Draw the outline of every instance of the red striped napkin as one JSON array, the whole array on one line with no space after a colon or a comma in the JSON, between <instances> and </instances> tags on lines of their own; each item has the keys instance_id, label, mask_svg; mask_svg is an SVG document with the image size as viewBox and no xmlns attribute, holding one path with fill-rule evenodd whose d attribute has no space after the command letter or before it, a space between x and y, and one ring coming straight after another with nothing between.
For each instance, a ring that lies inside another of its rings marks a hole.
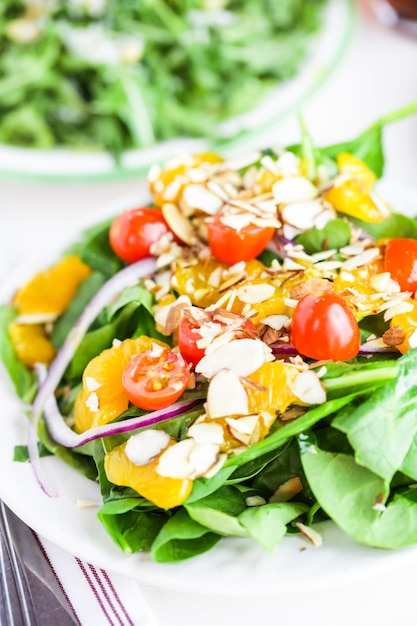
<instances>
[{"instance_id":1,"label":"red striped napkin","mask_svg":"<svg viewBox=\"0 0 417 626\"><path fill-rule=\"evenodd\" d=\"M71 555L42 537L36 535L44 555L53 575L65 596L77 623L81 626L157 626L156 620L149 606L136 581L118 574L110 573L83 561Z\"/></svg>"}]
</instances>

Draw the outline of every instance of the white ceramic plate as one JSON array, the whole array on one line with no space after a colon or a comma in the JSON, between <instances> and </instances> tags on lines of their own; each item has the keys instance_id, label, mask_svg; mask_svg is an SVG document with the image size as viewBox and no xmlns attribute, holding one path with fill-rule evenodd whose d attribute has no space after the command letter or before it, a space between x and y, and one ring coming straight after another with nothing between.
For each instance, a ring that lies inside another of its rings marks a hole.
<instances>
[{"instance_id":1,"label":"white ceramic plate","mask_svg":"<svg viewBox=\"0 0 417 626\"><path fill-rule=\"evenodd\" d=\"M326 9L322 32L318 35L314 47L295 78L282 83L257 107L249 113L227 121L221 127L221 134L227 145L228 151L234 151L234 138L238 140L239 147L250 146L256 139L256 135L267 127L272 127L290 114L294 114L313 93L322 86L338 65L346 50L352 34L355 17L353 0L330 0ZM56 180L66 180L116 178L138 174L147 169L151 164L164 159L181 150L196 152L210 148L215 150L217 146L201 140L185 139L174 139L143 150L131 151L123 155L120 166L117 168L110 154L104 153L90 153L59 149L51 150L29 149L0 145L0 175L29 179ZM222 143L222 154L226 146Z\"/></svg>"},{"instance_id":2,"label":"white ceramic plate","mask_svg":"<svg viewBox=\"0 0 417 626\"><path fill-rule=\"evenodd\" d=\"M0 496L12 510L37 532L60 547L99 567L135 578L141 583L164 590L214 594L258 595L278 592L283 593L318 588L325 588L373 576L403 566L408 562L417 560L417 547L391 552L361 546L344 534L330 521L317 528L323 535L323 547L315 548L300 536L286 537L272 557L251 540L230 538L221 540L210 552L185 562L174 564L159 564L152 562L147 554L127 555L121 552L98 521L95 515L101 502L98 486L77 473L54 457L43 458L40 463L49 482L56 490L57 497L49 497L39 487L30 465L13 462L13 449L16 444L25 444L27 440L28 423L4 369L0 367L1 417L0 460ZM69 228L65 234L66 240L54 240L47 253L34 259L29 259L4 282L0 290L0 302L8 301L15 288L38 269L46 267L62 250L63 246L76 239L82 228L135 205L140 198L127 197L89 217L88 221ZM401 187L386 182L380 184L380 194L396 209L411 214L415 213L417 190ZM90 508L81 509L76 504L81 500L97 503Z\"/></svg>"}]
</instances>

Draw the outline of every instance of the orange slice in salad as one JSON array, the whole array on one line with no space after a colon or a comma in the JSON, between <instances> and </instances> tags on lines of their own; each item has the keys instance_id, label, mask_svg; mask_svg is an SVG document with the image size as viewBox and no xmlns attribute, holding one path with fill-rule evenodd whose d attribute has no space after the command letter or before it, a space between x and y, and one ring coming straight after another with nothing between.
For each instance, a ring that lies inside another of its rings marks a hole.
<instances>
[{"instance_id":1,"label":"orange slice in salad","mask_svg":"<svg viewBox=\"0 0 417 626\"><path fill-rule=\"evenodd\" d=\"M390 321L390 328L398 327L404 332L404 341L395 347L403 354L415 346L415 342L417 335L417 302L413 299L407 299L405 302L409 304L412 308L409 312L395 314ZM416 333L413 342L412 336Z\"/></svg>"},{"instance_id":2,"label":"orange slice in salad","mask_svg":"<svg viewBox=\"0 0 417 626\"><path fill-rule=\"evenodd\" d=\"M57 263L48 269L36 274L22 287L16 292L13 302L20 315L29 315L44 314L59 315L67 308L81 282L91 274L91 268L84 263L77 254L64 257Z\"/></svg>"},{"instance_id":3,"label":"orange slice in salad","mask_svg":"<svg viewBox=\"0 0 417 626\"><path fill-rule=\"evenodd\" d=\"M205 163L210 164L223 162L223 158L215 153L209 152L192 155L188 163L178 163L171 167L167 166L154 177L151 170L148 180L148 184L156 206L161 207L166 203L177 203L179 200L185 187L193 182L191 177L188 174L188 170L197 169Z\"/></svg>"},{"instance_id":4,"label":"orange slice in salad","mask_svg":"<svg viewBox=\"0 0 417 626\"><path fill-rule=\"evenodd\" d=\"M47 336L43 326L39 324L20 324L14 321L9 324L8 331L11 342L15 352L18 357L27 367L32 368L38 363L49 364L55 356L55 350L51 342Z\"/></svg>"},{"instance_id":5,"label":"orange slice in salad","mask_svg":"<svg viewBox=\"0 0 417 626\"><path fill-rule=\"evenodd\" d=\"M299 373L296 368L279 361L266 363L253 373L246 377L257 386L249 386L247 390L249 401L249 411L255 413L260 413L264 411L274 413L278 410L282 413L293 403L299 401L292 391L291 384Z\"/></svg>"},{"instance_id":6,"label":"orange slice in salad","mask_svg":"<svg viewBox=\"0 0 417 626\"><path fill-rule=\"evenodd\" d=\"M125 368L132 356L152 348L155 343L161 346L169 348L166 343L144 336L134 339L126 339L119 344L105 350L90 361L83 373L83 386L76 399L74 407L75 430L80 433L96 426L105 424L113 420L129 407L129 401L122 384L122 375Z\"/></svg>"},{"instance_id":7,"label":"orange slice in salad","mask_svg":"<svg viewBox=\"0 0 417 626\"><path fill-rule=\"evenodd\" d=\"M164 477L160 476L156 470L159 461L159 457L147 464L142 466L138 466L131 462L125 452L126 442L112 449L106 456L104 465L107 478L113 483L117 485L129 487L133 489L142 496L152 502L157 506L163 509L169 509L182 504L191 492L193 483L191 479L187 478L183 479ZM170 445L176 443L172 440Z\"/></svg>"}]
</instances>

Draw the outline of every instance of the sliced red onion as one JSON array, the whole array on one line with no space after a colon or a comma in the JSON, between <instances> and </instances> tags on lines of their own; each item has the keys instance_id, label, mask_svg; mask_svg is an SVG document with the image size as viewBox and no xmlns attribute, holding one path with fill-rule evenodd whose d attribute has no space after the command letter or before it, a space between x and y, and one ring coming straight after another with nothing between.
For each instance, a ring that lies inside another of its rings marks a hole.
<instances>
[{"instance_id":1,"label":"sliced red onion","mask_svg":"<svg viewBox=\"0 0 417 626\"><path fill-rule=\"evenodd\" d=\"M299 353L292 344L286 343L274 343L269 346L271 349L275 357L280 355L287 356L297 356Z\"/></svg>"},{"instance_id":2,"label":"sliced red onion","mask_svg":"<svg viewBox=\"0 0 417 626\"><path fill-rule=\"evenodd\" d=\"M43 470L43 468L40 463L37 433L31 422L29 425L28 436L27 440L29 460L36 480L42 490L48 497L57 497L58 493L55 487L51 483L50 478L50 474L47 475Z\"/></svg>"},{"instance_id":3,"label":"sliced red onion","mask_svg":"<svg viewBox=\"0 0 417 626\"><path fill-rule=\"evenodd\" d=\"M106 305L124 288L137 284L138 280L153 273L156 268L156 261L152 258L146 258L124 268L107 281L92 298L80 316L60 349L51 365L45 378L40 386L32 407L32 421L36 424L42 412L49 397L53 395L61 379L77 348L91 324Z\"/></svg>"},{"instance_id":4,"label":"sliced red onion","mask_svg":"<svg viewBox=\"0 0 417 626\"><path fill-rule=\"evenodd\" d=\"M60 412L54 394L47 399L44 410L44 417L48 433L55 442L67 448L75 448L102 437L114 435L157 424L179 416L187 412L193 408L202 404L202 400L192 400L175 403L164 409L154 411L142 416L127 419L122 421L99 426L92 428L85 432L80 434L75 433L66 423Z\"/></svg>"},{"instance_id":5,"label":"sliced red onion","mask_svg":"<svg viewBox=\"0 0 417 626\"><path fill-rule=\"evenodd\" d=\"M54 392L46 399L44 410L44 416L46 427L51 438L58 444L68 448L78 447L98 438L122 433L148 426L152 426L156 424L179 416L202 404L203 399L195 399L177 402L164 409L154 411L142 416L127 419L119 422L102 425L90 429L84 433L78 434L69 427L59 410ZM43 383L47 375L47 370L44 364L38 364L36 367L37 378Z\"/></svg>"}]
</instances>

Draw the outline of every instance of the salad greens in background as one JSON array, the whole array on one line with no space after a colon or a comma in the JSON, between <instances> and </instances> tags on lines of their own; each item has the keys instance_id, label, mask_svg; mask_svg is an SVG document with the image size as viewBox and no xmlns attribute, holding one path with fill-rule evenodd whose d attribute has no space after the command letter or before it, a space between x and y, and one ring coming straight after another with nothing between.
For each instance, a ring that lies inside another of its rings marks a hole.
<instances>
[{"instance_id":1,"label":"salad greens in background","mask_svg":"<svg viewBox=\"0 0 417 626\"><path fill-rule=\"evenodd\" d=\"M327 392L327 402L308 410L292 422L276 421L267 437L228 460L215 476L195 480L192 492L183 505L173 510L161 510L129 488L116 486L109 482L104 471L104 454L129 435L120 434L92 441L77 449L68 449L52 441L42 420L39 429L41 454L54 454L90 478L99 482L103 501L98 517L116 543L127 553L143 550L150 551L153 559L160 562L179 561L206 552L225 536L250 537L271 553L286 533L298 532L293 523L295 519L308 525L330 518L345 532L359 542L373 547L398 548L417 543L417 349L411 349L403 356L396 352L357 357L347 362L328 363L326 372L321 380ZM63 415L70 413L85 364L104 348L110 346L115 335L120 339L144 334L159 337L152 314L152 296L141 285L124 290L116 301L105 307L80 343L60 385L67 392L57 398ZM77 293L68 309L54 326L52 338L56 347L60 347L89 299L120 267L120 261L108 246L109 220L85 232L83 238L72 246L92 268L93 272ZM322 148L317 148L303 125L301 144L289 148L308 159L311 171L320 166L336 171L336 154L348 151L364 160L379 178L384 168L382 137L384 125L417 111L417 103L413 104L379 120L352 141ZM29 403L36 392L35 376L15 358L6 328L16 312L9 304L0 308L1 356L20 398ZM393 212L390 218L376 225L355 220L371 237L417 237L417 220ZM269 498L279 486L292 477L300 477L304 489L291 500L247 507L248 496ZM179 439L183 438L187 428L201 412L198 407L187 413L157 425ZM346 245L343 229L329 227L328 237L337 248ZM382 322L378 316L369 316L359 324L365 337ZM313 231L306 231L303 243L315 251L325 245ZM132 407L118 419L142 413L138 408ZM17 448L16 459L26 460L25 450Z\"/></svg>"},{"instance_id":2,"label":"salad greens in background","mask_svg":"<svg viewBox=\"0 0 417 626\"><path fill-rule=\"evenodd\" d=\"M295 76L322 26L322 15L327 0L244 0L148 0L144 2L99 0L3 0L0 5L0 143L26 147L45 148L64 146L86 150L107 150L116 156L129 149L146 147L163 140L181 136L200 137L215 137L221 121L250 110L278 83Z\"/></svg>"}]
</instances>

